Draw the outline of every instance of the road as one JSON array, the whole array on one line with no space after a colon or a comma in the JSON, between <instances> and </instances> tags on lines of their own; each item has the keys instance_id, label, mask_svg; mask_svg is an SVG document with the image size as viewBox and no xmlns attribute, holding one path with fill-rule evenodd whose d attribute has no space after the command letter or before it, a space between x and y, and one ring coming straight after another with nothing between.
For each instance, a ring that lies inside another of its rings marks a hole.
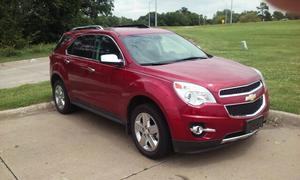
<instances>
[{"instance_id":1,"label":"road","mask_svg":"<svg viewBox=\"0 0 300 180\"><path fill-rule=\"evenodd\" d=\"M58 180L122 179L137 180L149 179L176 180L194 180L204 179L213 180L227 179L234 180L246 179L267 180L300 180L300 126L284 125L275 128L269 125L260 131L257 135L250 139L219 150L194 155L174 154L167 158L159 161L150 160L139 154L129 136L125 135L124 128L120 125L90 113L82 110L70 115L61 115L52 110L21 117L6 119L0 119L0 156L3 162L0 161L0 180L17 178L21 180L43 179Z\"/></svg>"},{"instance_id":2,"label":"road","mask_svg":"<svg viewBox=\"0 0 300 180\"><path fill-rule=\"evenodd\" d=\"M5 63L1 63L0 66L0 89L16 87L24 84L35 83L48 80L50 79L49 74L49 59L50 58L46 57L44 58L40 58L29 60L11 62Z\"/></svg>"}]
</instances>

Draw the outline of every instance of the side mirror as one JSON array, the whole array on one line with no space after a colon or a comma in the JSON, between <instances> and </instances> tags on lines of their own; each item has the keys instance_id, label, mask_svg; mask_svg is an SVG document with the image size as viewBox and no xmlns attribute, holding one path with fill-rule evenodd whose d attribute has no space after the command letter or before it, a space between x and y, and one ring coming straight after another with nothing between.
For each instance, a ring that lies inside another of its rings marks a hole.
<instances>
[{"instance_id":1,"label":"side mirror","mask_svg":"<svg viewBox=\"0 0 300 180\"><path fill-rule=\"evenodd\" d=\"M122 65L124 64L122 59L119 59L117 55L113 54L104 54L106 55L101 55L101 62L105 64L121 65Z\"/></svg>"}]
</instances>

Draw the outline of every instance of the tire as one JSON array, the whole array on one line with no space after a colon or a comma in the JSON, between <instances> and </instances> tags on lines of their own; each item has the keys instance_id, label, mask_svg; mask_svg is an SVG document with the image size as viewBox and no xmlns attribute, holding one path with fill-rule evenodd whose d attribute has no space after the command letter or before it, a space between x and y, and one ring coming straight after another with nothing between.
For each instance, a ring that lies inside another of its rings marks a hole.
<instances>
[{"instance_id":1,"label":"tire","mask_svg":"<svg viewBox=\"0 0 300 180\"><path fill-rule=\"evenodd\" d=\"M130 128L133 140L138 150L145 156L152 159L159 159L165 157L170 153L172 149L172 145L169 130L166 121L159 108L152 104L144 104L136 107L131 114L130 123Z\"/></svg>"},{"instance_id":2,"label":"tire","mask_svg":"<svg viewBox=\"0 0 300 180\"><path fill-rule=\"evenodd\" d=\"M62 114L68 114L72 112L73 112L74 108L70 101L68 94L63 82L60 80L56 80L58 81L54 82L53 88L52 93L53 91L53 99L55 103L55 106L58 112L59 112Z\"/></svg>"}]
</instances>

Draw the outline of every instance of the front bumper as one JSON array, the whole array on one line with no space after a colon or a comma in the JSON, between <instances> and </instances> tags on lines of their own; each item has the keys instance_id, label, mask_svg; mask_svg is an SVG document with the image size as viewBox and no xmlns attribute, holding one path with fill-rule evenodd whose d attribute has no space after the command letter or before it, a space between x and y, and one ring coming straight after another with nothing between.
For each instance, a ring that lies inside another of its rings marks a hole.
<instances>
[{"instance_id":1,"label":"front bumper","mask_svg":"<svg viewBox=\"0 0 300 180\"><path fill-rule=\"evenodd\" d=\"M228 115L228 113L222 104L209 104L197 109L188 107L180 109L180 118L176 117L177 121L173 121L173 123L177 123L171 127L171 132L173 140L173 147L175 152L179 152L190 153L206 151L206 150L218 148L236 141L239 141L250 137L257 133L259 129L255 129L254 131L247 131L247 122L260 118L264 119L263 120L263 124L265 122L269 112L269 100L267 92L265 95L265 102L260 110L256 113L251 116L237 117L232 117ZM196 136L190 131L191 124L198 124L202 125L206 128L215 130L216 131L206 132L200 136Z\"/></svg>"},{"instance_id":2,"label":"front bumper","mask_svg":"<svg viewBox=\"0 0 300 180\"><path fill-rule=\"evenodd\" d=\"M204 152L210 150L217 149L232 143L238 141L244 140L251 137L257 133L259 131L257 130L254 131L250 133L244 134L238 136L227 138L225 138L221 140L217 140L204 142L184 141L179 141L173 140L173 147L175 152L182 153L195 153Z\"/></svg>"}]
</instances>

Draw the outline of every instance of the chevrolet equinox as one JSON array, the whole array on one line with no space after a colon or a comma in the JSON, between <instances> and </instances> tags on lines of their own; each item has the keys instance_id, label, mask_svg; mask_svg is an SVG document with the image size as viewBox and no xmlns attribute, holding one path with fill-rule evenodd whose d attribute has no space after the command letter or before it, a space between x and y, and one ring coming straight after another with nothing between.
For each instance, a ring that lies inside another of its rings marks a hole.
<instances>
[{"instance_id":1,"label":"chevrolet equinox","mask_svg":"<svg viewBox=\"0 0 300 180\"><path fill-rule=\"evenodd\" d=\"M168 153L173 151L177 152L194 153L222 146L240 140L248 138L257 133L264 123L269 110L269 102L268 91L263 76L257 69L245 66L236 62L207 54L197 46L180 36L167 30L156 28L150 28L144 25L132 25L107 28L99 26L87 26L75 28L63 35L54 51L50 56L50 65L51 83L53 91L53 97L57 110L64 115L73 111L75 106L86 109L113 121L123 124L126 128L126 132L131 135L138 150L144 155L153 159L165 157Z\"/></svg>"}]
</instances>

